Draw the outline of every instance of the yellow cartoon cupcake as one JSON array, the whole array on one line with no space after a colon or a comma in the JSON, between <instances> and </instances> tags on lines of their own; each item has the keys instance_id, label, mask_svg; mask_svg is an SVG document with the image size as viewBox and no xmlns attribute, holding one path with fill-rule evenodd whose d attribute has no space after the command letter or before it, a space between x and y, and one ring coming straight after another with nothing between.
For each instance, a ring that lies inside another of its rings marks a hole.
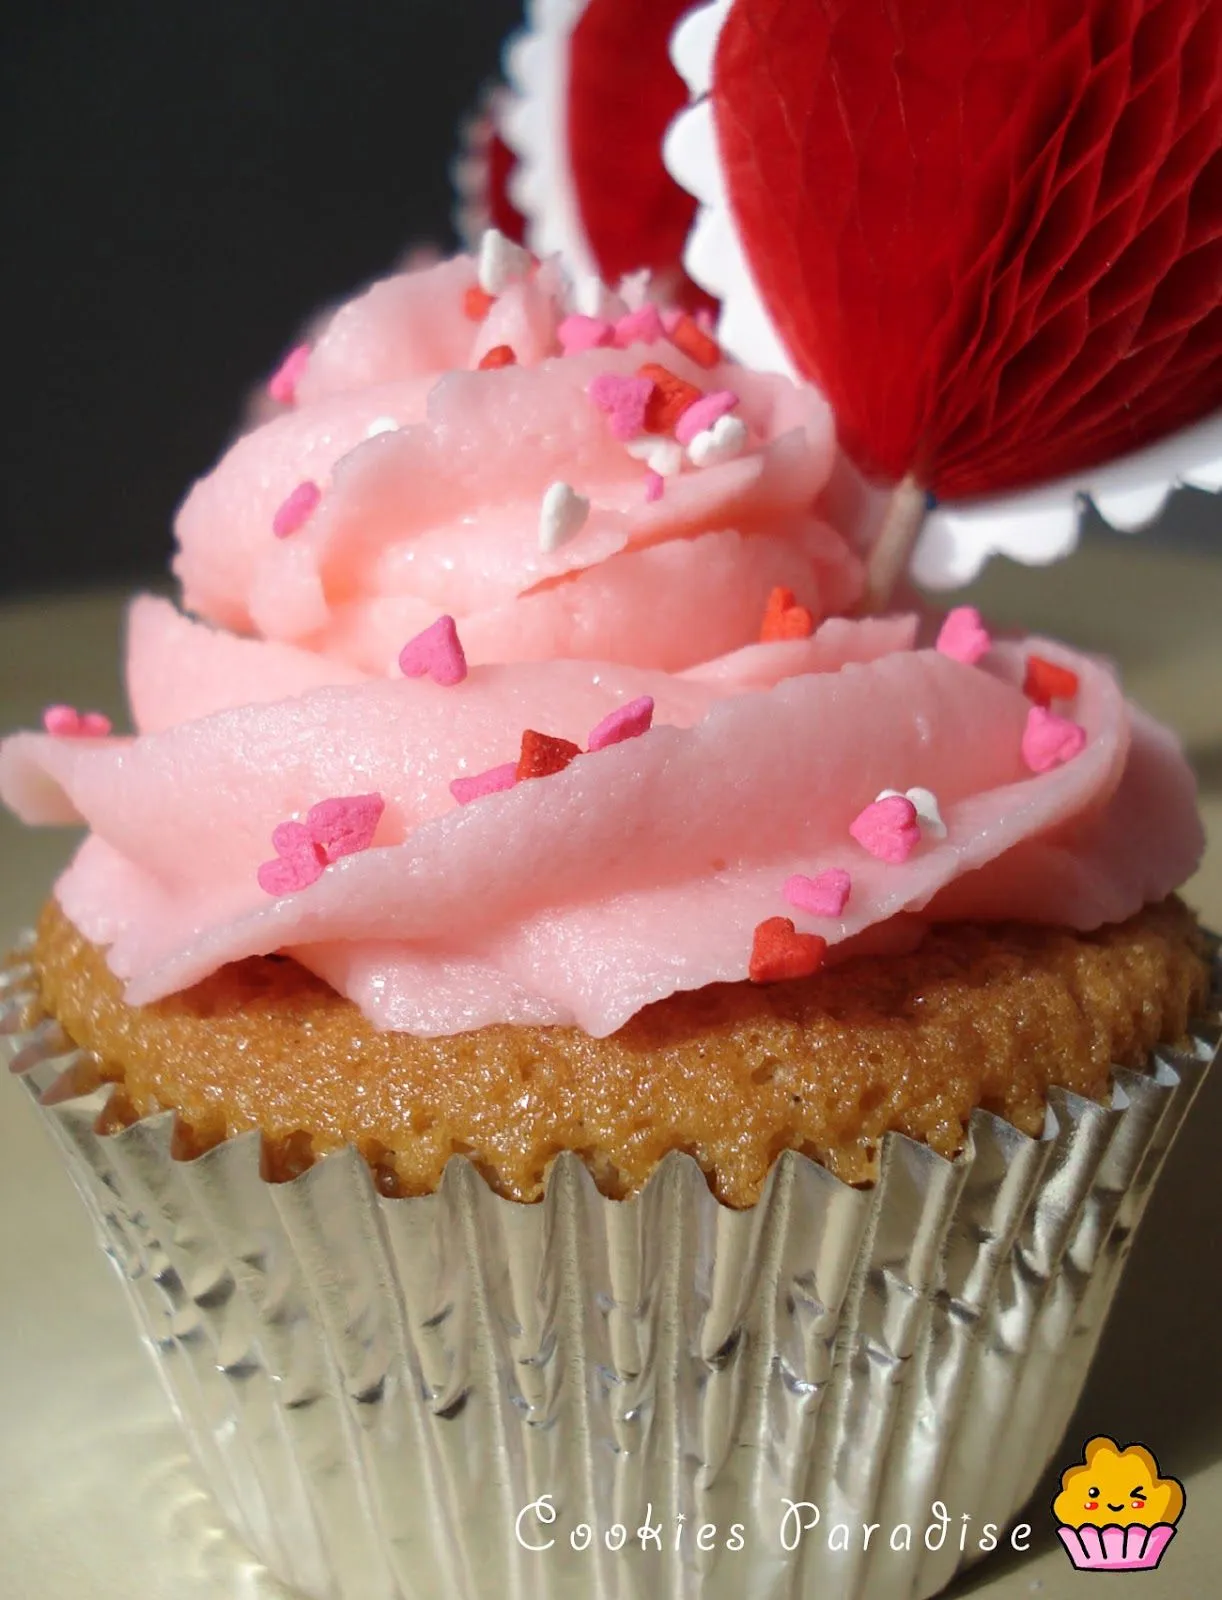
<instances>
[{"instance_id":1,"label":"yellow cartoon cupcake","mask_svg":"<svg viewBox=\"0 0 1222 1600\"><path fill-rule=\"evenodd\" d=\"M1133 1444L1121 1449L1113 1439L1101 1435L1086 1443L1083 1462L1066 1470L1052 1508L1060 1524L1058 1533L1075 1567L1094 1570L1147 1570L1157 1567L1186 1505L1184 1489L1178 1480L1160 1475L1156 1458L1143 1445Z\"/></svg>"}]
</instances>

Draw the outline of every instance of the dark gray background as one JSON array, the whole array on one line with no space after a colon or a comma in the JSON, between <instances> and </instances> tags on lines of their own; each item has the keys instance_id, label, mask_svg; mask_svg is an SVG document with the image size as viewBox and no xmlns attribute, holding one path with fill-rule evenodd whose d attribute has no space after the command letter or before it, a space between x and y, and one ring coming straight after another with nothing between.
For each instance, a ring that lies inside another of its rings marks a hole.
<instances>
[{"instance_id":1,"label":"dark gray background","mask_svg":"<svg viewBox=\"0 0 1222 1600\"><path fill-rule=\"evenodd\" d=\"M172 512L191 480L209 467L227 440L247 387L269 369L310 311L384 270L414 241L451 244L448 165L456 123L498 66L501 40L521 18L521 0L31 0L1 8L0 89L5 119L3 331L0 335L0 386L5 396L1 470L0 589L31 590L153 573L167 562Z\"/></svg>"}]
</instances>

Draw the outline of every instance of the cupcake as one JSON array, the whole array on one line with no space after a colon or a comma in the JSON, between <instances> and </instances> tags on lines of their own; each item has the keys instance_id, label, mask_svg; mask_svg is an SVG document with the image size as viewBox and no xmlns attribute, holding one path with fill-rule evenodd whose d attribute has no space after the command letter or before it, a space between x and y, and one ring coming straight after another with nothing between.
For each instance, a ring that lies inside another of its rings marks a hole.
<instances>
[{"instance_id":1,"label":"cupcake","mask_svg":"<svg viewBox=\"0 0 1222 1600\"><path fill-rule=\"evenodd\" d=\"M12 1054L100 1224L217 1502L271 1569L309 1595L726 1595L924 1596L1007 1539L1075 1404L1132 1231L1217 1039L1207 942L1175 893L1202 849L1192 778L1172 737L1127 702L1107 665L1049 639L996 639L972 610L861 616L862 552L825 519L836 461L829 411L812 388L729 364L706 325L630 291L593 318L574 309L563 273L490 234L482 252L375 284L288 358L251 428L186 499L176 527L184 610L145 596L130 611L126 669L135 735L117 736L66 706L0 748L0 795L29 823L85 822L89 833L5 982Z\"/></svg>"}]
</instances>

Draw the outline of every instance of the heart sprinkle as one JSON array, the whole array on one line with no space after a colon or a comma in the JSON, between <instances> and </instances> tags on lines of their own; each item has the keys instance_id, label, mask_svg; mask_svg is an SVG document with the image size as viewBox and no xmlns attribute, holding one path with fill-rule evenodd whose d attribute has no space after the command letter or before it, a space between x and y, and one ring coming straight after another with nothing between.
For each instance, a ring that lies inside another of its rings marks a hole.
<instances>
[{"instance_id":1,"label":"heart sprinkle","mask_svg":"<svg viewBox=\"0 0 1222 1600\"><path fill-rule=\"evenodd\" d=\"M728 414L720 417L712 427L698 433L687 446L688 461L698 468L713 466L735 458L743 452L748 442L748 430L741 418Z\"/></svg>"},{"instance_id":2,"label":"heart sprinkle","mask_svg":"<svg viewBox=\"0 0 1222 1600\"><path fill-rule=\"evenodd\" d=\"M790 918L778 916L764 920L755 928L748 976L755 983L769 983L810 976L822 967L828 946L826 940L818 935L797 932Z\"/></svg>"},{"instance_id":3,"label":"heart sprinkle","mask_svg":"<svg viewBox=\"0 0 1222 1600\"><path fill-rule=\"evenodd\" d=\"M875 858L893 864L903 864L920 841L921 833L916 808L905 795L893 794L864 808L849 826L850 835Z\"/></svg>"},{"instance_id":4,"label":"heart sprinkle","mask_svg":"<svg viewBox=\"0 0 1222 1600\"><path fill-rule=\"evenodd\" d=\"M272 842L277 858L259 865L256 875L260 887L276 898L308 887L320 877L324 867L344 856L369 848L386 803L379 793L371 793L357 796L328 798L312 807L303 822L292 820L281 823L273 831Z\"/></svg>"},{"instance_id":5,"label":"heart sprinkle","mask_svg":"<svg viewBox=\"0 0 1222 1600\"><path fill-rule=\"evenodd\" d=\"M644 695L615 709L597 723L590 733L588 740L588 750L593 753L606 747L643 734L651 728L655 702L651 696Z\"/></svg>"},{"instance_id":6,"label":"heart sprinkle","mask_svg":"<svg viewBox=\"0 0 1222 1600\"><path fill-rule=\"evenodd\" d=\"M784 898L791 905L816 917L839 918L850 896L851 882L849 872L833 867L813 877L799 874L792 875L786 880L783 890Z\"/></svg>"},{"instance_id":7,"label":"heart sprinkle","mask_svg":"<svg viewBox=\"0 0 1222 1600\"><path fill-rule=\"evenodd\" d=\"M257 882L264 891L276 899L308 887L321 876L325 863L321 849L310 836L308 829L301 822L285 822L277 826L272 835L272 843L277 853L275 859L260 864L256 873Z\"/></svg>"},{"instance_id":8,"label":"heart sprinkle","mask_svg":"<svg viewBox=\"0 0 1222 1600\"><path fill-rule=\"evenodd\" d=\"M672 320L667 330L670 341L697 365L709 370L718 364L723 357L718 343L687 314L681 314Z\"/></svg>"},{"instance_id":9,"label":"heart sprinkle","mask_svg":"<svg viewBox=\"0 0 1222 1600\"><path fill-rule=\"evenodd\" d=\"M495 297L500 295L513 283L526 277L532 264L532 258L529 252L495 228L486 228L481 239L477 267L478 285L485 293Z\"/></svg>"},{"instance_id":10,"label":"heart sprinkle","mask_svg":"<svg viewBox=\"0 0 1222 1600\"><path fill-rule=\"evenodd\" d=\"M1077 674L1071 670L1036 655L1027 658L1023 690L1024 694L1041 706L1048 707L1053 700L1073 700L1079 691L1079 679Z\"/></svg>"},{"instance_id":11,"label":"heart sprinkle","mask_svg":"<svg viewBox=\"0 0 1222 1600\"><path fill-rule=\"evenodd\" d=\"M953 608L946 616L938 634L935 647L938 652L966 665L976 665L991 647L992 639L984 625L979 611L970 605Z\"/></svg>"},{"instance_id":12,"label":"heart sprinkle","mask_svg":"<svg viewBox=\"0 0 1222 1600\"><path fill-rule=\"evenodd\" d=\"M604 318L573 313L566 316L558 325L557 334L564 355L576 355L591 349L605 347L615 343L615 325Z\"/></svg>"},{"instance_id":13,"label":"heart sprinkle","mask_svg":"<svg viewBox=\"0 0 1222 1600\"><path fill-rule=\"evenodd\" d=\"M285 406L295 403L297 388L306 371L311 353L309 345L301 343L288 352L281 364L267 383L268 393L273 400Z\"/></svg>"},{"instance_id":14,"label":"heart sprinkle","mask_svg":"<svg viewBox=\"0 0 1222 1600\"><path fill-rule=\"evenodd\" d=\"M637 376L650 381L653 386L644 417L645 430L653 434L670 434L685 411L703 396L701 391L660 364L648 363L638 369Z\"/></svg>"},{"instance_id":15,"label":"heart sprinkle","mask_svg":"<svg viewBox=\"0 0 1222 1600\"><path fill-rule=\"evenodd\" d=\"M933 792L925 788L913 787L906 791L885 790L876 795L876 802L897 796L909 800L915 809L922 834L929 834L940 839L946 838L948 831L940 813L937 799Z\"/></svg>"},{"instance_id":16,"label":"heart sprinkle","mask_svg":"<svg viewBox=\"0 0 1222 1600\"><path fill-rule=\"evenodd\" d=\"M548 776L564 770L574 758L581 754L580 747L567 740L528 729L523 732L519 759L514 770L517 781Z\"/></svg>"},{"instance_id":17,"label":"heart sprinkle","mask_svg":"<svg viewBox=\"0 0 1222 1600\"><path fill-rule=\"evenodd\" d=\"M273 516L272 531L276 538L286 538L299 531L307 522L321 501L322 495L319 486L311 480L305 480L297 485L282 503Z\"/></svg>"},{"instance_id":18,"label":"heart sprinkle","mask_svg":"<svg viewBox=\"0 0 1222 1600\"><path fill-rule=\"evenodd\" d=\"M656 306L651 303L646 303L636 310L627 313L616 321L614 329L614 343L618 348L625 349L635 343L652 344L665 338L665 329Z\"/></svg>"},{"instance_id":19,"label":"heart sprinkle","mask_svg":"<svg viewBox=\"0 0 1222 1600\"><path fill-rule=\"evenodd\" d=\"M56 737L104 737L112 731L110 719L103 714L95 711L80 713L73 707L63 704L48 706L42 715L43 726L46 732Z\"/></svg>"},{"instance_id":20,"label":"heart sprinkle","mask_svg":"<svg viewBox=\"0 0 1222 1600\"><path fill-rule=\"evenodd\" d=\"M1082 751L1087 741L1086 731L1082 726L1043 707L1036 705L1029 712L1022 739L1021 750L1024 762L1033 773L1041 774L1070 761Z\"/></svg>"},{"instance_id":21,"label":"heart sprinkle","mask_svg":"<svg viewBox=\"0 0 1222 1600\"><path fill-rule=\"evenodd\" d=\"M481 358L478 363L478 370L496 370L517 364L516 354L509 344L498 344L490 348Z\"/></svg>"},{"instance_id":22,"label":"heart sprinkle","mask_svg":"<svg viewBox=\"0 0 1222 1600\"><path fill-rule=\"evenodd\" d=\"M369 847L385 808L385 801L379 792L354 796L328 798L314 805L307 813L305 825L311 838L322 851L325 862L329 864L343 856L359 852Z\"/></svg>"},{"instance_id":23,"label":"heart sprinkle","mask_svg":"<svg viewBox=\"0 0 1222 1600\"><path fill-rule=\"evenodd\" d=\"M539 548L546 554L552 553L579 533L587 521L590 511L590 501L563 481L556 481L546 490L541 503L539 523Z\"/></svg>"},{"instance_id":24,"label":"heart sprinkle","mask_svg":"<svg viewBox=\"0 0 1222 1600\"><path fill-rule=\"evenodd\" d=\"M634 459L643 460L650 470L665 478L676 475L682 470L684 459L683 448L672 439L650 435L628 441L625 446L628 452Z\"/></svg>"},{"instance_id":25,"label":"heart sprinkle","mask_svg":"<svg viewBox=\"0 0 1222 1600\"><path fill-rule=\"evenodd\" d=\"M776 642L810 637L814 630L814 619L809 609L796 603L793 591L780 585L771 590L765 610L760 633L760 642Z\"/></svg>"},{"instance_id":26,"label":"heart sprinkle","mask_svg":"<svg viewBox=\"0 0 1222 1600\"><path fill-rule=\"evenodd\" d=\"M398 665L405 676L413 678L428 676L437 684L448 687L462 682L468 674L468 667L454 618L444 613L432 624L408 642L399 653Z\"/></svg>"},{"instance_id":27,"label":"heart sprinkle","mask_svg":"<svg viewBox=\"0 0 1222 1600\"><path fill-rule=\"evenodd\" d=\"M720 390L705 395L688 407L675 425L674 434L677 441L684 446L690 445L699 434L713 428L721 418L731 412L739 402L737 394L729 390Z\"/></svg>"},{"instance_id":28,"label":"heart sprinkle","mask_svg":"<svg viewBox=\"0 0 1222 1600\"><path fill-rule=\"evenodd\" d=\"M589 384L587 393L594 404L608 415L611 435L622 442L634 441L644 430L647 409L655 387L650 380L640 377L624 377L610 372L597 375Z\"/></svg>"},{"instance_id":29,"label":"heart sprinkle","mask_svg":"<svg viewBox=\"0 0 1222 1600\"><path fill-rule=\"evenodd\" d=\"M468 320L475 322L483 322L496 299L476 284L468 287L464 293L463 302L464 314Z\"/></svg>"},{"instance_id":30,"label":"heart sprinkle","mask_svg":"<svg viewBox=\"0 0 1222 1600\"><path fill-rule=\"evenodd\" d=\"M651 469L646 475L645 479L644 496L646 503L654 503L662 498L665 486L665 480L663 475Z\"/></svg>"},{"instance_id":31,"label":"heart sprinkle","mask_svg":"<svg viewBox=\"0 0 1222 1600\"><path fill-rule=\"evenodd\" d=\"M383 415L375 418L366 426L364 437L368 440L388 432L399 431L401 424L392 416Z\"/></svg>"},{"instance_id":32,"label":"heart sprinkle","mask_svg":"<svg viewBox=\"0 0 1222 1600\"><path fill-rule=\"evenodd\" d=\"M451 781L449 788L454 799L462 806L491 793L511 789L517 782L517 762L508 762L476 775L457 778Z\"/></svg>"}]
</instances>

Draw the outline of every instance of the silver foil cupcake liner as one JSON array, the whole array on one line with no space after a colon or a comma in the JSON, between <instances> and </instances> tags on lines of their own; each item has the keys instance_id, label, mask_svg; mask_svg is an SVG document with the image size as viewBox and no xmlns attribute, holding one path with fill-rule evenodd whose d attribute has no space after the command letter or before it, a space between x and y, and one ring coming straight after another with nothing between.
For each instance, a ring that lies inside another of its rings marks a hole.
<instances>
[{"instance_id":1,"label":"silver foil cupcake liner","mask_svg":"<svg viewBox=\"0 0 1222 1600\"><path fill-rule=\"evenodd\" d=\"M1060 1440L1082 1388L1136 1225L1171 1142L1219 1046L1219 985L1188 1050L1158 1050L1144 1072L1116 1070L1109 1105L1055 1092L1039 1139L977 1111L961 1156L950 1162L902 1136L887 1136L876 1185L854 1190L802 1155L783 1154L753 1209L722 1207L689 1156L669 1155L637 1198L606 1200L576 1156L557 1158L542 1202L532 1207L496 1197L465 1158L452 1158L433 1196L383 1199L354 1150L328 1156L291 1183L264 1182L257 1135L240 1136L189 1162L173 1159L170 1113L100 1136L94 1129L109 1090L69 1099L46 1095L79 1057L53 1021L26 1028L33 975L16 966L0 987L0 1033L99 1228L211 1490L231 1525L278 1577L323 1600L832 1600L917 1600L940 1591L958 1568L1002 1543Z\"/></svg>"}]
</instances>

